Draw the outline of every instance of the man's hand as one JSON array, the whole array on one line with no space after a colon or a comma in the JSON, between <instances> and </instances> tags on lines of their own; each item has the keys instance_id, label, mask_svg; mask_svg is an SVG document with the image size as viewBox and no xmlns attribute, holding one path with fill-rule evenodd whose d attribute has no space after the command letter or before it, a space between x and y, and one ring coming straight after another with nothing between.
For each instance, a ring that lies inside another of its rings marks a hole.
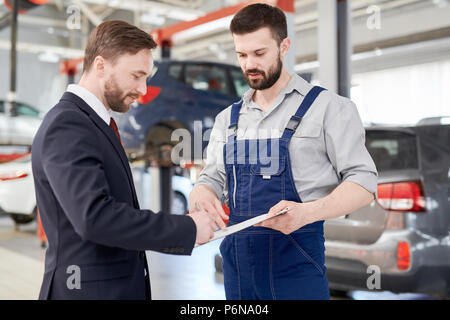
<instances>
[{"instance_id":1,"label":"man's hand","mask_svg":"<svg viewBox=\"0 0 450 320\"><path fill-rule=\"evenodd\" d=\"M288 234L300 228L305 225L318 221L332 219L349 214L371 203L374 199L374 195L363 187L351 181L344 181L329 194L325 197L317 200L305 203L301 203L282 200L270 209L269 215L273 215L278 212L286 208L290 208L288 212L281 216L268 219L256 225L274 229L282 232Z\"/></svg>"},{"instance_id":2,"label":"man's hand","mask_svg":"<svg viewBox=\"0 0 450 320\"><path fill-rule=\"evenodd\" d=\"M212 189L206 185L196 185L192 191L189 196L189 212L192 213L201 210L203 210L213 215L216 224L223 230L226 226L223 220L227 220L228 218L223 209L221 203Z\"/></svg>"},{"instance_id":3,"label":"man's hand","mask_svg":"<svg viewBox=\"0 0 450 320\"><path fill-rule=\"evenodd\" d=\"M217 226L212 215L204 211L198 211L186 215L192 218L196 226L197 233L196 234L196 244L202 244L208 242L213 236Z\"/></svg>"},{"instance_id":4,"label":"man's hand","mask_svg":"<svg viewBox=\"0 0 450 320\"><path fill-rule=\"evenodd\" d=\"M270 218L262 222L255 225L256 226L266 227L277 230L285 234L289 234L307 224L312 223L311 218L311 214L309 206L307 204L283 200L271 208L268 214ZM290 209L288 212L276 217L272 217L277 213L286 208Z\"/></svg>"}]
</instances>

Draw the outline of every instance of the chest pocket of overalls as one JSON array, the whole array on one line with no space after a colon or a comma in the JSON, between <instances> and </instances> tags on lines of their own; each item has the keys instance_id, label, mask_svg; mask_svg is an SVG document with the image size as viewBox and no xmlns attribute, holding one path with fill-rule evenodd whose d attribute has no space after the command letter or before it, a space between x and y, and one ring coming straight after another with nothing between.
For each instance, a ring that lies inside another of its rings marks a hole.
<instances>
[{"instance_id":1,"label":"chest pocket of overalls","mask_svg":"<svg viewBox=\"0 0 450 320\"><path fill-rule=\"evenodd\" d=\"M285 197L286 181L286 157L280 158L269 159L270 161L254 164L238 165L236 169L237 179L237 190L235 194L235 215L252 216L267 213L270 208Z\"/></svg>"}]
</instances>

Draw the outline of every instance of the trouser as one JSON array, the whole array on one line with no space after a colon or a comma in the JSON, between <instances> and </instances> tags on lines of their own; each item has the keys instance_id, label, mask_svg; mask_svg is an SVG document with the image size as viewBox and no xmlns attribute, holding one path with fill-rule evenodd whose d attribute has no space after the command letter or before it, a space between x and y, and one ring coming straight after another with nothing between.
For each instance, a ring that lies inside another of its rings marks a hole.
<instances>
[{"instance_id":1,"label":"trouser","mask_svg":"<svg viewBox=\"0 0 450 320\"><path fill-rule=\"evenodd\" d=\"M267 229L267 231L253 232L247 232L243 231L226 237L221 244L220 249L223 259L224 282L226 298L230 300L253 300L260 299L264 300L329 299L329 292L324 263L324 246L323 233L315 232L307 230L303 231L299 230L289 235L285 235L275 230Z\"/></svg>"}]
</instances>

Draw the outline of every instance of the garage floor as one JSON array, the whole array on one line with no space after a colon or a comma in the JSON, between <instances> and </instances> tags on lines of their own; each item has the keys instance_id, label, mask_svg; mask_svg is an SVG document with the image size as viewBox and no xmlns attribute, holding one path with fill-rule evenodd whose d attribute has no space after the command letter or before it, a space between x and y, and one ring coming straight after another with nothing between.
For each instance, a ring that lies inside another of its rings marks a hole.
<instances>
[{"instance_id":1,"label":"garage floor","mask_svg":"<svg viewBox=\"0 0 450 320\"><path fill-rule=\"evenodd\" d=\"M194 249L192 256L177 256L157 253L148 251L147 256L149 264L151 278L152 298L156 300L220 300L225 299L222 273L215 273L214 260L215 254L219 252L220 241L216 241ZM36 236L36 222L27 225L23 225L17 230L9 216L0 214L0 300L33 300L38 298L44 267L45 249L40 248L40 243ZM431 299L427 296L416 294L394 294L390 292L377 292L353 291L349 297L353 299L369 300L390 299ZM344 299L341 297L332 297L332 299Z\"/></svg>"},{"instance_id":2,"label":"garage floor","mask_svg":"<svg viewBox=\"0 0 450 320\"><path fill-rule=\"evenodd\" d=\"M40 247L40 243L36 236L36 223L34 222L25 226L21 226L19 230L15 229L12 219L5 215L0 215L0 299L4 300L27 299L36 299L38 296L44 270L44 264L45 250Z\"/></svg>"},{"instance_id":3,"label":"garage floor","mask_svg":"<svg viewBox=\"0 0 450 320\"><path fill-rule=\"evenodd\" d=\"M178 256L162 254L148 251L147 256L149 264L151 278L152 298L169 300L188 299L193 300L214 299L218 300L225 299L222 274L216 273L214 265L214 256L219 250L220 241L216 241L194 249L192 256ZM13 222L7 215L0 215L0 300L31 299L37 299L44 270L45 249L40 248L40 243L36 236L36 222L21 226L16 231Z\"/></svg>"}]
</instances>

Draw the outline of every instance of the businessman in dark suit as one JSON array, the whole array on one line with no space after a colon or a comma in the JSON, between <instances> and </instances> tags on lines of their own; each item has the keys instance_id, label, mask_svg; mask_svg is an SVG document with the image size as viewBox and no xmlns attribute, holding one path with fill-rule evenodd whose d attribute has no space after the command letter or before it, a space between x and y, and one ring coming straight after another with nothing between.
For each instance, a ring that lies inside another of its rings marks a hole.
<instances>
[{"instance_id":1,"label":"businessman in dark suit","mask_svg":"<svg viewBox=\"0 0 450 320\"><path fill-rule=\"evenodd\" d=\"M150 299L150 285L145 250L187 255L191 254L195 243L204 243L211 238L217 225L213 217L204 211L183 216L140 210L129 166L114 119L110 117L109 110L127 112L131 103L146 92L146 79L150 75L153 63L151 50L157 46L149 34L125 22L119 21L109 21L101 24L92 32L86 48L82 75L78 85L70 85L57 105L49 111L35 137L32 147L32 163L37 201L49 245L46 254L44 277L39 299Z\"/></svg>"}]
</instances>

